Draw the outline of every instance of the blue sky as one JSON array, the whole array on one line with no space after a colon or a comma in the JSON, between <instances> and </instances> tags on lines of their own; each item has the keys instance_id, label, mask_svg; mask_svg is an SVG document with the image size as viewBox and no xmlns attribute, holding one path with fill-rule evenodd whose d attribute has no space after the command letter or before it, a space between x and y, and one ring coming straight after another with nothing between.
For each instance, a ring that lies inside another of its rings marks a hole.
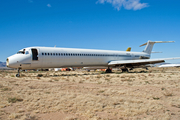
<instances>
[{"instance_id":1,"label":"blue sky","mask_svg":"<svg viewBox=\"0 0 180 120\"><path fill-rule=\"evenodd\" d=\"M150 40L155 41L167 41L169 40L176 41L176 43L162 44L155 44L153 51L162 51L163 53L152 54L152 58L157 58L180 57L179 51L180 41L180 1L178 0L0 0L0 61L5 62L7 57L15 53L22 48L33 46L45 46L52 47L56 45L57 47L80 48L115 50L120 50L124 51L128 47L132 47L132 51L142 51L144 47L141 48L138 46ZM173 62L179 62L180 60L174 60Z\"/></svg>"}]
</instances>

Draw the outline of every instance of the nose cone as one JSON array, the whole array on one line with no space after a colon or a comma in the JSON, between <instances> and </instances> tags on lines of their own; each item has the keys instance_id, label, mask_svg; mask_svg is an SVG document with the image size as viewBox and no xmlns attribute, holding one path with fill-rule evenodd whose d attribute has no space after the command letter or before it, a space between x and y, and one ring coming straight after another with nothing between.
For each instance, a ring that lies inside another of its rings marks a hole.
<instances>
[{"instance_id":1,"label":"nose cone","mask_svg":"<svg viewBox=\"0 0 180 120\"><path fill-rule=\"evenodd\" d=\"M13 55L13 56L8 57L6 61L6 66L12 68L18 68L20 64L18 61L18 56Z\"/></svg>"},{"instance_id":2,"label":"nose cone","mask_svg":"<svg viewBox=\"0 0 180 120\"><path fill-rule=\"evenodd\" d=\"M6 62L6 66L9 67L9 59L7 58Z\"/></svg>"}]
</instances>

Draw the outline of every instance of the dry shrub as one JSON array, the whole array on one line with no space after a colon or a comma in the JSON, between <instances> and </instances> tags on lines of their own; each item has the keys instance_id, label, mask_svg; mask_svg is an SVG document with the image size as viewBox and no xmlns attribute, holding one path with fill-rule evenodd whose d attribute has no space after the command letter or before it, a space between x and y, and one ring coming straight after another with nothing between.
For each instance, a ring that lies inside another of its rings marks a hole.
<instances>
[{"instance_id":1,"label":"dry shrub","mask_svg":"<svg viewBox=\"0 0 180 120\"><path fill-rule=\"evenodd\" d=\"M42 77L44 75L42 74L38 74L37 77Z\"/></svg>"},{"instance_id":2,"label":"dry shrub","mask_svg":"<svg viewBox=\"0 0 180 120\"><path fill-rule=\"evenodd\" d=\"M13 113L9 115L9 119L19 119L22 115L23 114L17 113Z\"/></svg>"},{"instance_id":3,"label":"dry shrub","mask_svg":"<svg viewBox=\"0 0 180 120\"><path fill-rule=\"evenodd\" d=\"M97 78L101 78L103 76L98 75Z\"/></svg>"},{"instance_id":4,"label":"dry shrub","mask_svg":"<svg viewBox=\"0 0 180 120\"><path fill-rule=\"evenodd\" d=\"M34 86L27 86L31 89L36 89L36 87Z\"/></svg>"},{"instance_id":5,"label":"dry shrub","mask_svg":"<svg viewBox=\"0 0 180 120\"><path fill-rule=\"evenodd\" d=\"M13 75L11 75L11 77L16 77Z\"/></svg>"},{"instance_id":6,"label":"dry shrub","mask_svg":"<svg viewBox=\"0 0 180 120\"><path fill-rule=\"evenodd\" d=\"M135 76L131 75L130 74L129 78L135 78Z\"/></svg>"},{"instance_id":7,"label":"dry shrub","mask_svg":"<svg viewBox=\"0 0 180 120\"><path fill-rule=\"evenodd\" d=\"M11 88L6 87L1 90L3 91L11 91Z\"/></svg>"},{"instance_id":8,"label":"dry shrub","mask_svg":"<svg viewBox=\"0 0 180 120\"><path fill-rule=\"evenodd\" d=\"M23 101L23 99L21 98L15 97L11 97L13 98L8 98L8 102L10 103L14 103Z\"/></svg>"}]
</instances>

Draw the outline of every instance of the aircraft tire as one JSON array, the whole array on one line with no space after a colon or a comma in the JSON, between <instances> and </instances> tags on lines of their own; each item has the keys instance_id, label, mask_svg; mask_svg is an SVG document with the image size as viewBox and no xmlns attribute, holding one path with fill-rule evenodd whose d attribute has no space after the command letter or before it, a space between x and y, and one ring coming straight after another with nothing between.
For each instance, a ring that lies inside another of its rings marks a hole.
<instances>
[{"instance_id":1,"label":"aircraft tire","mask_svg":"<svg viewBox=\"0 0 180 120\"><path fill-rule=\"evenodd\" d=\"M16 77L20 77L20 74L16 74Z\"/></svg>"}]
</instances>

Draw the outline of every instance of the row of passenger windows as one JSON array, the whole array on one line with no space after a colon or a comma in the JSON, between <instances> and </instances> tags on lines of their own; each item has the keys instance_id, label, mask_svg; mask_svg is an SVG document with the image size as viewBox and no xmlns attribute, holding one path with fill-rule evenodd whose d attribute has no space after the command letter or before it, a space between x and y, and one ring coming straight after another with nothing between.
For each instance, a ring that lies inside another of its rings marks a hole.
<instances>
[{"instance_id":1,"label":"row of passenger windows","mask_svg":"<svg viewBox=\"0 0 180 120\"><path fill-rule=\"evenodd\" d=\"M105 54L85 54L71 53L42 53L42 55L43 55L47 56L45 55L52 56L108 56L121 57L131 57L131 55L119 55Z\"/></svg>"}]
</instances>

